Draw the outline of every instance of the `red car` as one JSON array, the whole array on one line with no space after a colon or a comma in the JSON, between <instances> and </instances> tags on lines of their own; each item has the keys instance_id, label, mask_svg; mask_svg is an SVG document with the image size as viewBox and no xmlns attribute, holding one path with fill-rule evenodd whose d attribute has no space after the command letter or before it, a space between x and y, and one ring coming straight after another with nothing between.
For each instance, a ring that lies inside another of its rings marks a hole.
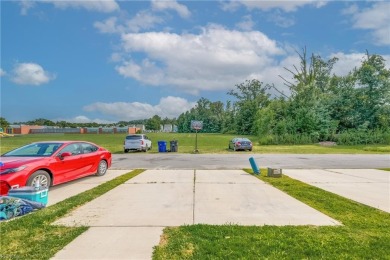
<instances>
[{"instance_id":1,"label":"red car","mask_svg":"<svg viewBox=\"0 0 390 260\"><path fill-rule=\"evenodd\" d=\"M103 176L112 163L111 153L108 150L93 143L81 141L46 141L44 142L37 142L15 149L0 156L0 195L7 195L10 188L26 186L35 186L37 182L42 186L52 186L90 175Z\"/></svg>"}]
</instances>

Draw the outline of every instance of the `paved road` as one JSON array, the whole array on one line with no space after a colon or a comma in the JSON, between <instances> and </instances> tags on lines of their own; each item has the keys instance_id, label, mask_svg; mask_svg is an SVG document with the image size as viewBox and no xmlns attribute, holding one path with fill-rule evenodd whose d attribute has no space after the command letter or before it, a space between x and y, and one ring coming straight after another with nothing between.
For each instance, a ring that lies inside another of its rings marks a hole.
<instances>
[{"instance_id":1,"label":"paved road","mask_svg":"<svg viewBox=\"0 0 390 260\"><path fill-rule=\"evenodd\" d=\"M218 169L237 169L250 168L249 158L253 157L260 168L272 167L273 168L290 168L297 169L301 168L310 169L330 169L335 168L340 169L363 169L390 168L390 155L382 154L381 155L375 154L346 154L348 155L340 154L315 155L309 154L252 154L248 152L238 152L230 154L191 154L169 153L160 153L156 154L142 153L114 154L112 169L133 169L137 168L152 169L205 169L209 170Z\"/></svg>"}]
</instances>

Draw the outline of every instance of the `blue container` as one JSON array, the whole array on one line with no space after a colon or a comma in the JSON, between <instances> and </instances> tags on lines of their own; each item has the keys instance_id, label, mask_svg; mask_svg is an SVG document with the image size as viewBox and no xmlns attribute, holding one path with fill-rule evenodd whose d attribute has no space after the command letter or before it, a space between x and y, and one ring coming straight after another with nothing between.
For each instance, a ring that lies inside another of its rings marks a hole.
<instances>
[{"instance_id":1,"label":"blue container","mask_svg":"<svg viewBox=\"0 0 390 260\"><path fill-rule=\"evenodd\" d=\"M158 141L158 151L161 152L167 152L166 148L167 146L167 142L165 141Z\"/></svg>"},{"instance_id":2,"label":"blue container","mask_svg":"<svg viewBox=\"0 0 390 260\"><path fill-rule=\"evenodd\" d=\"M255 174L260 174L260 171L253 157L252 156L249 160L253 171Z\"/></svg>"},{"instance_id":3,"label":"blue container","mask_svg":"<svg viewBox=\"0 0 390 260\"><path fill-rule=\"evenodd\" d=\"M8 195L8 196L23 199L25 199L45 204L46 205L48 201L48 188L46 187L40 187L37 189L34 187L28 186L24 186L26 187L17 188L9 190Z\"/></svg>"}]
</instances>

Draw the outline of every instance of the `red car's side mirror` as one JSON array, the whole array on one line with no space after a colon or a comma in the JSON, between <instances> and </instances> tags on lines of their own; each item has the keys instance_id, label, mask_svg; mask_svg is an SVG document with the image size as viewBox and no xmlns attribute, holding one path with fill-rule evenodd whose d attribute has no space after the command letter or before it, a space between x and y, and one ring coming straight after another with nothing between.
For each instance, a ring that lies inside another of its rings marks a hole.
<instances>
[{"instance_id":1,"label":"red car's side mirror","mask_svg":"<svg viewBox=\"0 0 390 260\"><path fill-rule=\"evenodd\" d=\"M70 156L73 154L70 152L64 152L59 155L60 159L62 159L66 157Z\"/></svg>"}]
</instances>

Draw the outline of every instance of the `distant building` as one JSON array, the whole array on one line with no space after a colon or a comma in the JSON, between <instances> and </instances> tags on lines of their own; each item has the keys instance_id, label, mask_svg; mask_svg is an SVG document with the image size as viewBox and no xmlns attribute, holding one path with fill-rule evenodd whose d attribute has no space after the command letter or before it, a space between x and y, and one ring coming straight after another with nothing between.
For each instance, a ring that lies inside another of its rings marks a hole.
<instances>
[{"instance_id":1,"label":"distant building","mask_svg":"<svg viewBox=\"0 0 390 260\"><path fill-rule=\"evenodd\" d=\"M163 124L165 125L161 125L160 130L160 131L165 132L177 132L177 127L176 125L168 124Z\"/></svg>"},{"instance_id":2,"label":"distant building","mask_svg":"<svg viewBox=\"0 0 390 260\"><path fill-rule=\"evenodd\" d=\"M45 127L46 126L30 125L10 125L6 130L5 132L11 134L30 134L31 132L31 130L44 129Z\"/></svg>"}]
</instances>

